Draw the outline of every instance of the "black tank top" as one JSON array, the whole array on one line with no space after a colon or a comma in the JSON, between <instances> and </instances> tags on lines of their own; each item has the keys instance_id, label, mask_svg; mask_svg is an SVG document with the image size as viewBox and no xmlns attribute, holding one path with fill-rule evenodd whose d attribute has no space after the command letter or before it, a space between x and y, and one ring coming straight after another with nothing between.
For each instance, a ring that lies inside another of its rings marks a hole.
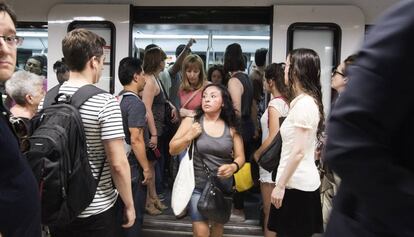
<instances>
[{"instance_id":1,"label":"black tank top","mask_svg":"<svg viewBox=\"0 0 414 237\"><path fill-rule=\"evenodd\" d=\"M246 118L251 116L251 108L253 100L253 85L247 74L246 74L242 72L238 72L233 75L233 77L237 78L241 83L243 86L243 92L241 100L241 110L240 112L242 120Z\"/></svg>"}]
</instances>

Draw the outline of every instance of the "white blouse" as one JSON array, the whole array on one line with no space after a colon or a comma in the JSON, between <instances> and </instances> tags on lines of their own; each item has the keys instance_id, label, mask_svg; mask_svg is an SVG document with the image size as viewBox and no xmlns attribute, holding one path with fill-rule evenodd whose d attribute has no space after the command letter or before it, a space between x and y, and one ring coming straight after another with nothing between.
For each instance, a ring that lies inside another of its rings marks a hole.
<instances>
[{"instance_id":1,"label":"white blouse","mask_svg":"<svg viewBox=\"0 0 414 237\"><path fill-rule=\"evenodd\" d=\"M285 168L287 165L293 149L295 140L294 139L295 127L304 128L310 130L308 141L305 146L304 155L298 166L289 180L286 185L287 188L292 188L304 191L315 191L320 185L319 173L315 164L315 152L317 141L316 135L319 121L319 110L317 105L313 98L306 94L301 94L292 101L290 105L290 110L287 117L280 128L281 135L283 139L280 163L277 172L276 183L278 183L280 178L283 173Z\"/></svg>"},{"instance_id":2,"label":"white blouse","mask_svg":"<svg viewBox=\"0 0 414 237\"><path fill-rule=\"evenodd\" d=\"M269 107L272 107L278 111L281 117L286 117L288 113L289 109L289 107L287 103L283 99L279 98L275 98L271 99L267 107L260 120L261 124L262 132L262 144L267 137L268 137L269 131L268 125L269 121L268 116Z\"/></svg>"}]
</instances>

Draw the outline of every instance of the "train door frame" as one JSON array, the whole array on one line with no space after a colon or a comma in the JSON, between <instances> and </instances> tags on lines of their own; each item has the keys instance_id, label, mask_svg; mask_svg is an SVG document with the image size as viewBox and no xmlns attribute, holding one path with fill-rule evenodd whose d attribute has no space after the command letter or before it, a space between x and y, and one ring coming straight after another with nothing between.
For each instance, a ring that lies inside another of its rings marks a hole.
<instances>
[{"instance_id":1,"label":"train door frame","mask_svg":"<svg viewBox=\"0 0 414 237\"><path fill-rule=\"evenodd\" d=\"M72 21L67 28L67 33L77 28L96 29L103 29L101 30L110 29L110 42L106 42L107 44L110 43L109 46L105 46L104 51L105 57L104 67L109 64L109 93L113 94L115 90L115 81L114 83L115 75L115 59L116 47L113 47L114 42L116 42L116 29L114 24L110 21ZM107 88L101 88L105 90ZM109 52L107 51L109 47ZM109 57L106 56L109 54Z\"/></svg>"},{"instance_id":2,"label":"train door frame","mask_svg":"<svg viewBox=\"0 0 414 237\"><path fill-rule=\"evenodd\" d=\"M48 63L52 63L62 58L62 47L61 42L63 38L67 33L67 28L70 23L74 21L94 21L99 22L108 21L114 24L117 36L114 43L112 42L114 46L114 75L111 79L114 85L113 95L119 93L123 87L119 81L117 73L118 69L118 65L122 58L130 55L130 38L124 37L122 36L129 36L131 31L130 20L130 11L131 5L127 4L57 4L49 10L48 17L48 28L49 26L48 42L49 46ZM49 89L57 84L57 80L52 67L48 67L48 87Z\"/></svg>"},{"instance_id":3,"label":"train door frame","mask_svg":"<svg viewBox=\"0 0 414 237\"><path fill-rule=\"evenodd\" d=\"M365 26L365 18L360 8L352 5L274 5L274 21L273 30L274 34L272 36L273 43L272 62L284 62L288 53L292 47L292 29L300 27L307 30L329 28L334 29L334 38L338 42L334 42L333 47L337 48L333 50L337 55L333 57L333 65L328 65L331 67L335 66L345 58L357 51L364 38ZM326 115L328 115L330 106L331 97L327 96L324 100L324 104ZM323 87L323 91L330 91L330 79Z\"/></svg>"}]
</instances>

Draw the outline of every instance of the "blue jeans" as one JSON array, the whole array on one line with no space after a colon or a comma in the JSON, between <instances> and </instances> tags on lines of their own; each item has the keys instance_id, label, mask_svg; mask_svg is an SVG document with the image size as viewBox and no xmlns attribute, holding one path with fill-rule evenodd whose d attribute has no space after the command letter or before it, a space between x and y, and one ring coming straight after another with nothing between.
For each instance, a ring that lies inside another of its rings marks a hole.
<instances>
[{"instance_id":1,"label":"blue jeans","mask_svg":"<svg viewBox=\"0 0 414 237\"><path fill-rule=\"evenodd\" d=\"M191 217L192 222L201 221L207 221L207 218L203 217L199 211L198 210L197 205L203 191L204 190L194 189L189 203L188 206L189 213Z\"/></svg>"},{"instance_id":2,"label":"blue jeans","mask_svg":"<svg viewBox=\"0 0 414 237\"><path fill-rule=\"evenodd\" d=\"M138 163L135 157L133 155L128 158L129 162L131 171L131 181L133 198L135 209L136 214L136 218L135 222L133 226L129 228L122 228L122 236L128 237L132 237L141 236L142 227L144 214L145 214L145 210L146 196L147 188L141 183L143 179ZM123 214L123 210L124 206L121 200L120 204L119 213L122 222Z\"/></svg>"}]
</instances>

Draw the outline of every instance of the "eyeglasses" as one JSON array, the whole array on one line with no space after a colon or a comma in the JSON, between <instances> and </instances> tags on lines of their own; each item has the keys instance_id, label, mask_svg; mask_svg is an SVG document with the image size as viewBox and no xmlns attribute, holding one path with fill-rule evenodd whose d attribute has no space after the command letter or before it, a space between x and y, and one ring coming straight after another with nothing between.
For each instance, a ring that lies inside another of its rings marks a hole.
<instances>
[{"instance_id":1,"label":"eyeglasses","mask_svg":"<svg viewBox=\"0 0 414 237\"><path fill-rule=\"evenodd\" d=\"M9 47L16 47L21 45L23 41L24 38L19 36L0 36L0 38L2 38Z\"/></svg>"},{"instance_id":2,"label":"eyeglasses","mask_svg":"<svg viewBox=\"0 0 414 237\"><path fill-rule=\"evenodd\" d=\"M334 69L331 75L331 77L335 76L335 74L338 74L342 76L342 77L346 77L345 74L342 73L335 69L335 71Z\"/></svg>"}]
</instances>

